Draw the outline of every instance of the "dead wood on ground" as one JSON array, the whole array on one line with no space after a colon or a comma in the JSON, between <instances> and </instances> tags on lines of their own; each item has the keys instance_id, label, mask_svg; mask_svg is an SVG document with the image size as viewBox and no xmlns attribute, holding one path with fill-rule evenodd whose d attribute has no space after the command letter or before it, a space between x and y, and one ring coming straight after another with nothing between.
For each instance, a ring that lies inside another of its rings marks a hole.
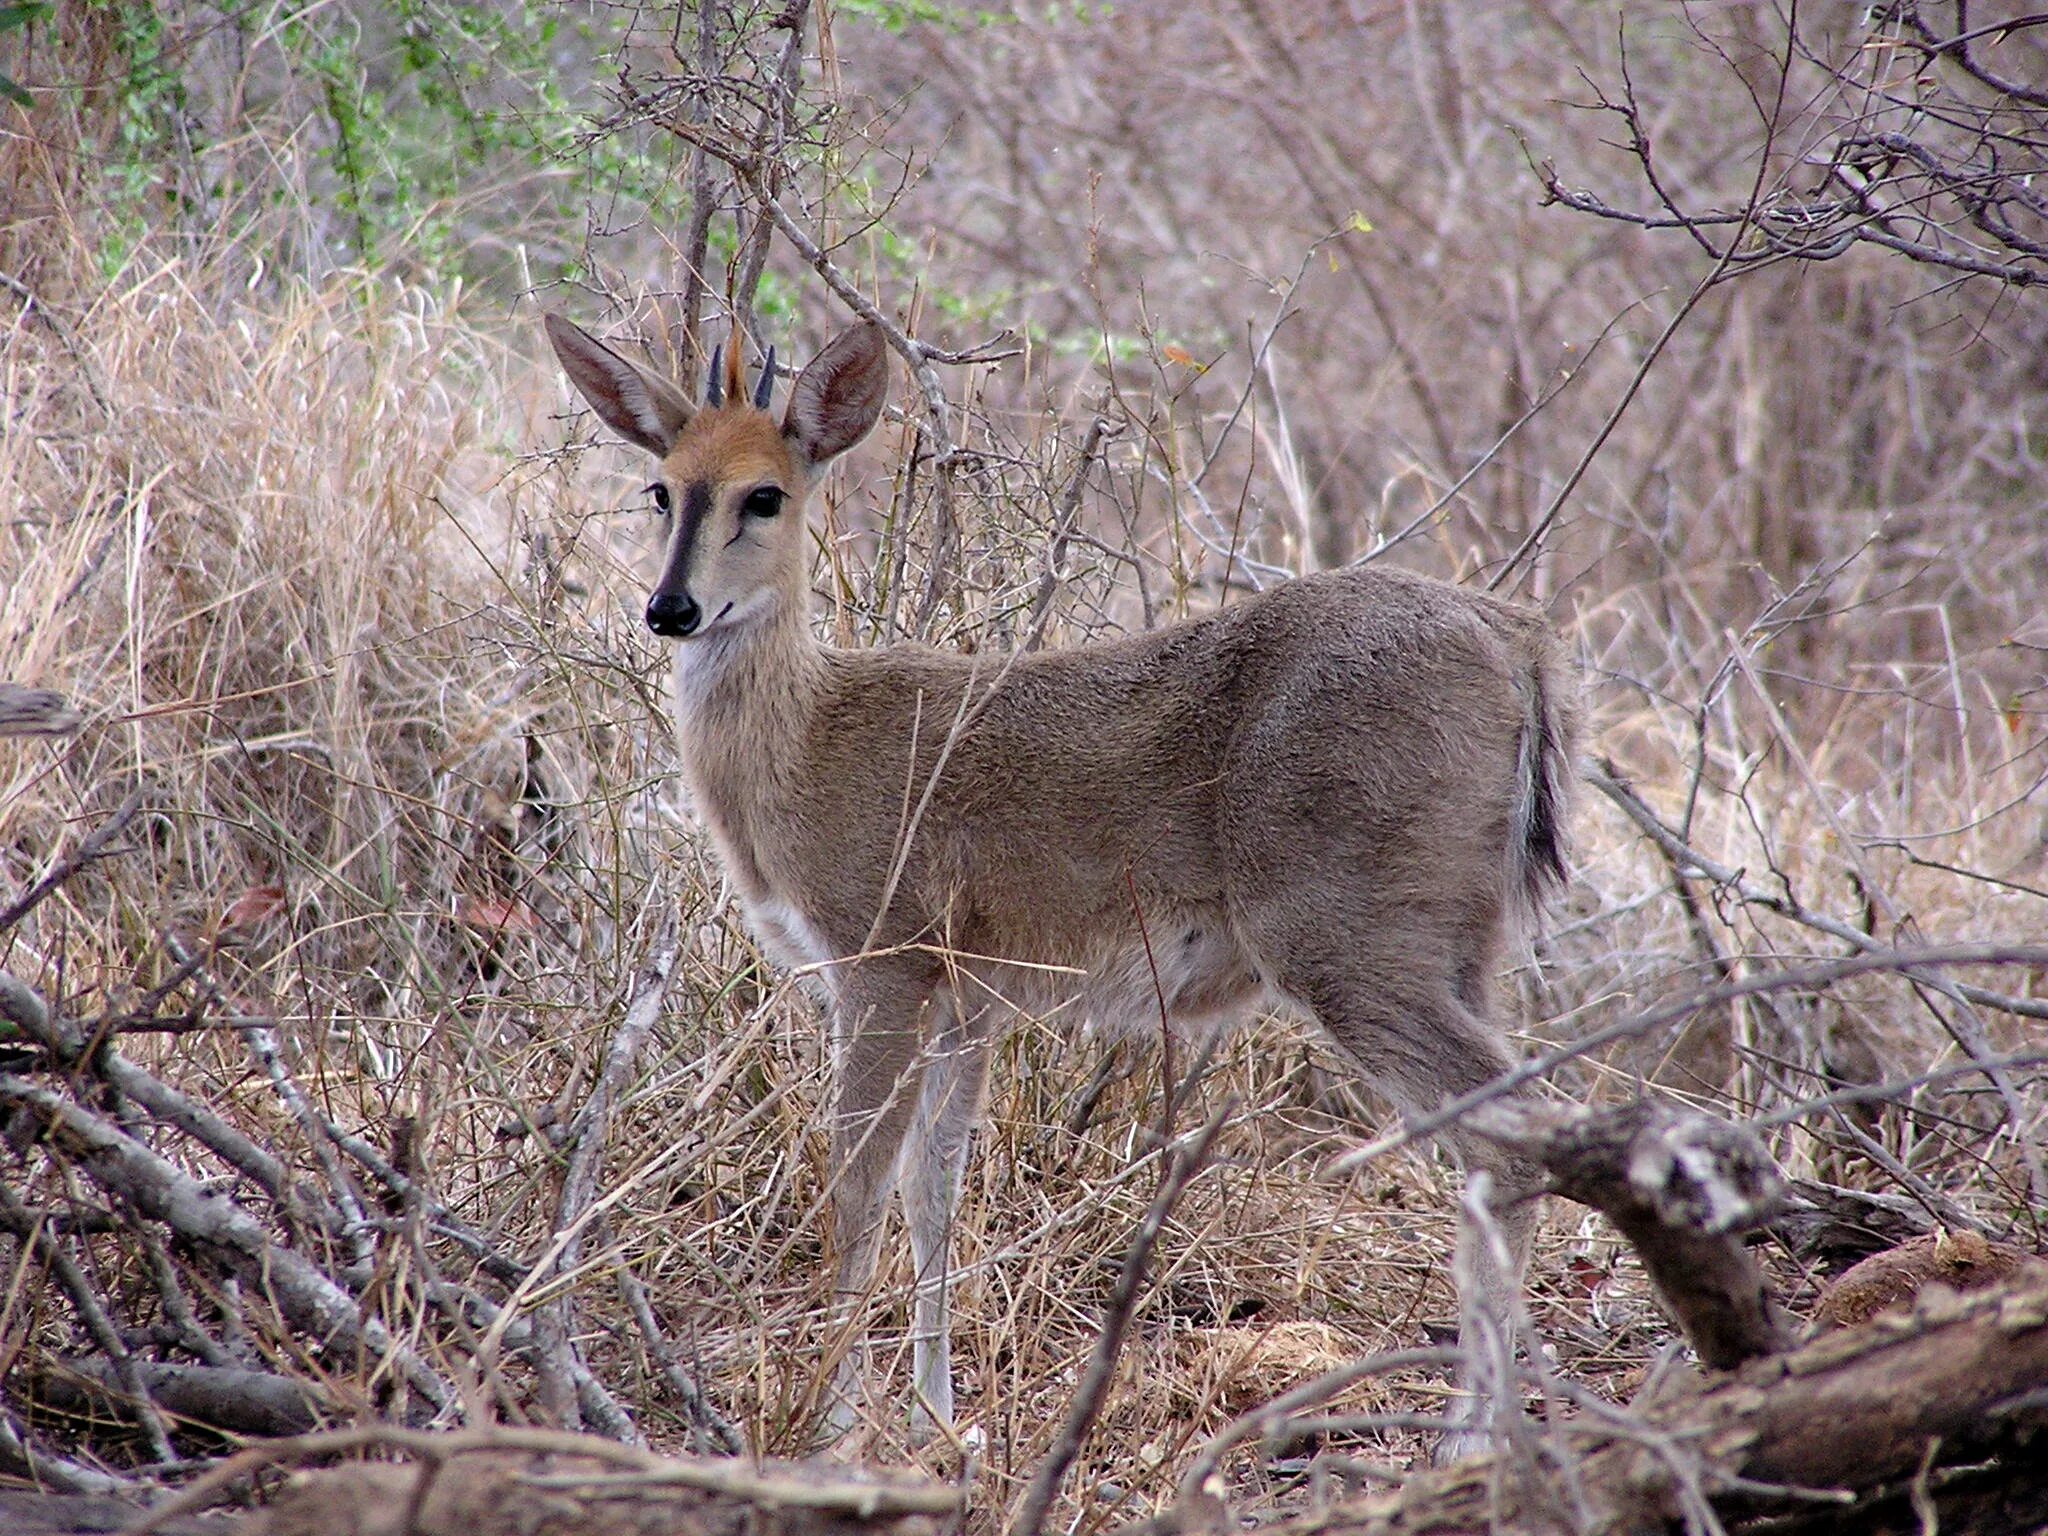
<instances>
[{"instance_id":1,"label":"dead wood on ground","mask_svg":"<svg viewBox=\"0 0 2048 1536\"><path fill-rule=\"evenodd\" d=\"M1728 1531L1840 1532L1919 1528L1923 1509L1943 1532L2014 1533L2039 1529L2048 1509L2048 1266L2033 1264L2002 1287L1963 1295L1938 1286L1925 1293L1909 1314L1886 1316L1715 1378L1692 1378L1613 1422L1579 1423L1545 1444L1570 1470L1485 1457L1413 1479L1392 1495L1343 1505L1275 1527L1275 1536L1414 1536L1454 1530L1632 1532L1706 1528L1709 1515Z\"/></svg>"},{"instance_id":2,"label":"dead wood on ground","mask_svg":"<svg viewBox=\"0 0 2048 1536\"><path fill-rule=\"evenodd\" d=\"M1609 1111L1556 1115L1498 1112L1487 1128L1543 1162L1559 1190L1602 1209L1630 1238L1707 1370L1662 1372L1626 1412L1604 1408L1514 1437L1512 1450L1411 1479L1394 1493L1277 1525L1282 1536L1395 1536L1454 1531L1615 1533L1652 1531L1861 1532L1899 1528L2000 1535L2041 1529L2048 1502L2048 1263L2015 1260L2002 1283L1959 1292L1931 1273L1909 1310L1888 1312L1796 1347L1741 1233L1772 1221L1784 1199L1783 1182L1751 1132L1733 1125L1645 1101ZM1192 1490L1165 1526L1213 1525L1222 1510L1212 1490Z\"/></svg>"}]
</instances>

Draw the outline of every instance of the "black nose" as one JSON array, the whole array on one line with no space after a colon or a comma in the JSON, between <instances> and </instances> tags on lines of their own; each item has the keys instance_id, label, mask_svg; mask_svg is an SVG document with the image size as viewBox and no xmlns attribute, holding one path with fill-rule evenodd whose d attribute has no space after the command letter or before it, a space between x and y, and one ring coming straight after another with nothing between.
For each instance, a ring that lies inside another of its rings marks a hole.
<instances>
[{"instance_id":1,"label":"black nose","mask_svg":"<svg viewBox=\"0 0 2048 1536\"><path fill-rule=\"evenodd\" d=\"M655 593L648 602L645 613L645 623L654 634L667 638L684 638L696 631L701 621L701 608L685 593L663 591Z\"/></svg>"}]
</instances>

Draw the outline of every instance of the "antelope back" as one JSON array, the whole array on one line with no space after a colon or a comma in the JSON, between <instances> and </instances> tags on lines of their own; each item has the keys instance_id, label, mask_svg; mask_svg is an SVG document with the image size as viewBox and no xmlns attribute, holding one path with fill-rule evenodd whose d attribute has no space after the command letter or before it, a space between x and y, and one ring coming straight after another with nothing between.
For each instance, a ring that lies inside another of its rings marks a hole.
<instances>
[{"instance_id":1,"label":"antelope back","mask_svg":"<svg viewBox=\"0 0 2048 1536\"><path fill-rule=\"evenodd\" d=\"M723 357L715 354L704 404L694 406L674 385L625 358L560 316L546 316L548 338L573 384L607 425L661 461L650 494L669 524L663 568L646 607L646 624L662 638L685 640L752 622L788 605L802 611L805 565L804 505L822 467L865 437L878 420L887 396L887 349L879 327L858 324L835 339L801 372L781 423L772 417L773 353L751 398L746 391L738 334Z\"/></svg>"}]
</instances>

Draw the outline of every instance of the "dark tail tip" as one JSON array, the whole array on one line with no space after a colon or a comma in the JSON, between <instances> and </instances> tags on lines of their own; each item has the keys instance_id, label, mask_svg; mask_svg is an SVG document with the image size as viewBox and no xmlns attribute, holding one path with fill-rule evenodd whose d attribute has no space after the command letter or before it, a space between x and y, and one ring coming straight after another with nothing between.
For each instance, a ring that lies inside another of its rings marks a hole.
<instances>
[{"instance_id":1,"label":"dark tail tip","mask_svg":"<svg viewBox=\"0 0 2048 1536\"><path fill-rule=\"evenodd\" d=\"M1537 663L1528 679L1529 709L1521 747L1522 803L1516 856L1521 897L1533 919L1547 898L1568 882L1568 821L1578 734L1578 708L1568 679L1553 673L1559 663L1547 657Z\"/></svg>"}]
</instances>

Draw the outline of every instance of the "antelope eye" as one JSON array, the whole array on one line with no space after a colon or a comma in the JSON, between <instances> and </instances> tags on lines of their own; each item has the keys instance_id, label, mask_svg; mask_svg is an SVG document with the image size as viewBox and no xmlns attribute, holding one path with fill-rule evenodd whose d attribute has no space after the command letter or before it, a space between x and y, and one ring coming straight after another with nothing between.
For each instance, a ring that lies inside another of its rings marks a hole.
<instances>
[{"instance_id":1,"label":"antelope eye","mask_svg":"<svg viewBox=\"0 0 2048 1536\"><path fill-rule=\"evenodd\" d=\"M749 493L741 503L741 512L745 515L766 518L776 516L783 507L785 493L775 486L763 486Z\"/></svg>"},{"instance_id":2,"label":"antelope eye","mask_svg":"<svg viewBox=\"0 0 2048 1536\"><path fill-rule=\"evenodd\" d=\"M669 514L672 508L670 492L665 484L657 482L646 488L652 496L657 512L663 515Z\"/></svg>"}]
</instances>

